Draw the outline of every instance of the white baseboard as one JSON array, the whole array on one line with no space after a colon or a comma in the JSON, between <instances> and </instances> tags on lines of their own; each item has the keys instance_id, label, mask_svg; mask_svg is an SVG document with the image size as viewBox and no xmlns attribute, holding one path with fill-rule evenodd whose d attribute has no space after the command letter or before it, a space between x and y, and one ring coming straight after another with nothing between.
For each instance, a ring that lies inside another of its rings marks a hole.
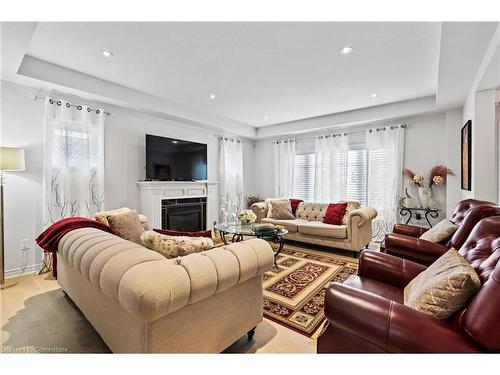
<instances>
[{"instance_id":1,"label":"white baseboard","mask_svg":"<svg viewBox=\"0 0 500 375\"><path fill-rule=\"evenodd\" d=\"M5 271L5 277L8 278L14 277L22 275L35 273L41 268L41 264L33 264L35 265L31 265L24 268L18 268Z\"/></svg>"}]
</instances>

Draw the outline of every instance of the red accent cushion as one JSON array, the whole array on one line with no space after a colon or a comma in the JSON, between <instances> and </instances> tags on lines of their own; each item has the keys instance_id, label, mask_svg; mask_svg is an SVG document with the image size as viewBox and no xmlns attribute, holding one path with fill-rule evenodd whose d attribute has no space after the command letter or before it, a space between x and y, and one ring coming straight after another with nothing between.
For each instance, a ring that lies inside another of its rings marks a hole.
<instances>
[{"instance_id":1,"label":"red accent cushion","mask_svg":"<svg viewBox=\"0 0 500 375\"><path fill-rule=\"evenodd\" d=\"M342 223L342 219L345 213L347 205L347 203L341 203L333 204L335 203L330 203L326 211L323 219L323 223L335 225L341 225Z\"/></svg>"},{"instance_id":2,"label":"red accent cushion","mask_svg":"<svg viewBox=\"0 0 500 375\"><path fill-rule=\"evenodd\" d=\"M300 199L298 199L290 198L289 200L291 204L292 212L295 216L297 208L300 203L304 201Z\"/></svg>"},{"instance_id":3,"label":"red accent cushion","mask_svg":"<svg viewBox=\"0 0 500 375\"><path fill-rule=\"evenodd\" d=\"M167 230L161 229L153 229L153 232L154 231L161 234L172 236L177 236L198 237L205 237L212 238L212 235L211 230L205 231L198 231L194 232L182 231Z\"/></svg>"}]
</instances>

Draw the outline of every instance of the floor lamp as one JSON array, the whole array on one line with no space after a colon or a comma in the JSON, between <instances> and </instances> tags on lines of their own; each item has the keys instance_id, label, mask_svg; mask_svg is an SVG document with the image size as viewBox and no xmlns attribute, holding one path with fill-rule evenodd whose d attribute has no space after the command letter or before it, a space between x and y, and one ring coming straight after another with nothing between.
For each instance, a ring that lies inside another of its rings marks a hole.
<instances>
[{"instance_id":1,"label":"floor lamp","mask_svg":"<svg viewBox=\"0 0 500 375\"><path fill-rule=\"evenodd\" d=\"M1 224L0 226L1 230L0 235L1 239L0 241L1 245L0 268L0 288L4 289L15 285L19 282L5 281L4 256L4 203L3 188L5 182L3 172L6 171L25 171L25 160L24 149L7 147L0 147L0 218Z\"/></svg>"}]
</instances>

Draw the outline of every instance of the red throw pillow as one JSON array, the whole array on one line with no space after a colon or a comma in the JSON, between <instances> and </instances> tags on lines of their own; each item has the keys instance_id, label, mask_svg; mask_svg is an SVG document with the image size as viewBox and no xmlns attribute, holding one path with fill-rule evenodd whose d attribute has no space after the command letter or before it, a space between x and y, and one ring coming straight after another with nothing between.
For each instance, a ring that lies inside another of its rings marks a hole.
<instances>
[{"instance_id":1,"label":"red throw pillow","mask_svg":"<svg viewBox=\"0 0 500 375\"><path fill-rule=\"evenodd\" d=\"M297 208L300 203L304 201L300 199L289 198L291 199L289 199L291 206L293 215L297 214L296 213Z\"/></svg>"},{"instance_id":2,"label":"red throw pillow","mask_svg":"<svg viewBox=\"0 0 500 375\"><path fill-rule=\"evenodd\" d=\"M326 211L323 219L323 223L335 225L341 225L342 223L342 219L345 213L347 205L347 203L341 203L333 204L335 203L330 203Z\"/></svg>"},{"instance_id":3,"label":"red throw pillow","mask_svg":"<svg viewBox=\"0 0 500 375\"><path fill-rule=\"evenodd\" d=\"M153 232L154 231L161 234L172 236L177 236L198 237L205 237L212 238L212 235L211 230L205 231L198 231L194 232L182 231L167 230L161 229L153 229Z\"/></svg>"}]
</instances>

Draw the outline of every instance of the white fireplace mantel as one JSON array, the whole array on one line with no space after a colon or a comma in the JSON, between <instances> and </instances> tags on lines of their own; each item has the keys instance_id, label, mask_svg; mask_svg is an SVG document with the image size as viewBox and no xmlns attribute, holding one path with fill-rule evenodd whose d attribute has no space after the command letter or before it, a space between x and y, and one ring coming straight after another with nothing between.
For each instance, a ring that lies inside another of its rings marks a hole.
<instances>
[{"instance_id":1,"label":"white fireplace mantel","mask_svg":"<svg viewBox=\"0 0 500 375\"><path fill-rule=\"evenodd\" d=\"M194 198L205 197L207 202L206 210L207 220L207 229L211 228L213 222L217 220L217 188L218 182L210 181L136 181L140 191L140 212L148 217L150 228L161 228L161 201L164 199L171 199Z\"/></svg>"}]
</instances>

